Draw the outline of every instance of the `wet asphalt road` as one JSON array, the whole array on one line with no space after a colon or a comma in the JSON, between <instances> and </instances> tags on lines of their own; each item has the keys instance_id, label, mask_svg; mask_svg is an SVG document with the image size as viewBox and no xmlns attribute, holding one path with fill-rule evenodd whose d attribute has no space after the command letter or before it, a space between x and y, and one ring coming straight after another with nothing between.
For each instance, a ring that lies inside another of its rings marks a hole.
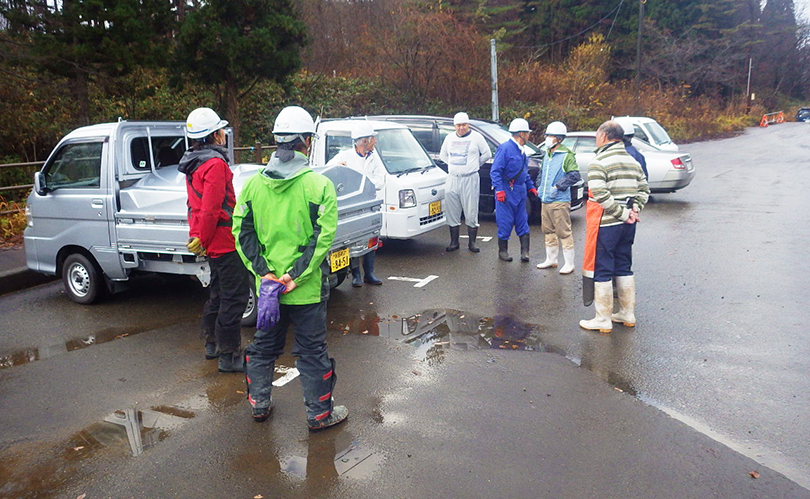
<instances>
[{"instance_id":1,"label":"wet asphalt road","mask_svg":"<svg viewBox=\"0 0 810 499\"><path fill-rule=\"evenodd\" d=\"M609 338L579 330L577 321L593 314L581 305L581 278L533 268L543 255L540 227L532 226L532 264L498 262L496 240L480 241L482 253L445 253L446 231L436 231L412 241L387 241L376 260L383 287L338 288L329 303L330 351L337 359L340 378L336 394L353 411L345 428L310 437L304 429L298 381L277 388L274 417L262 426L251 423L241 376L216 374L215 362L203 362L196 327L205 292L188 279L151 277L138 280L131 290L90 308L71 303L58 282L0 297L0 497L181 497L219 497L218 491L239 491L238 496L393 497L586 497L808 497L808 492L780 476L810 488L808 345L803 327L809 318L801 249L810 236L800 200L810 180L808 124L786 123L730 139L685 145L699 170L693 184L679 193L658 195L642 214L635 249L638 298L636 329L617 327ZM144 454L133 459L123 426L104 423L104 417L128 408L141 409L143 421L157 417L156 430L143 430ZM577 248L581 251L584 211L573 214ZM479 236L496 236L493 220L484 218ZM762 480L745 476L759 462ZM425 284L392 278L423 279L437 276ZM292 368L293 359L286 357L279 363ZM686 475L668 476L667 468Z\"/></svg>"}]
</instances>

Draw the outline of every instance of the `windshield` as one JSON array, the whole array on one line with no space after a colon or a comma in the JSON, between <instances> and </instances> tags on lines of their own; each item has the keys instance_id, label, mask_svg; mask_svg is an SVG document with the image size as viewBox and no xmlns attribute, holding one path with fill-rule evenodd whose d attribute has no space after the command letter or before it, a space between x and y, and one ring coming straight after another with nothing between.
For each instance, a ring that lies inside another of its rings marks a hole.
<instances>
[{"instance_id":1,"label":"windshield","mask_svg":"<svg viewBox=\"0 0 810 499\"><path fill-rule=\"evenodd\" d=\"M671 139L665 130L657 122L653 121L645 124L655 144L661 144L672 143Z\"/></svg>"},{"instance_id":2,"label":"windshield","mask_svg":"<svg viewBox=\"0 0 810 499\"><path fill-rule=\"evenodd\" d=\"M512 135L505 126L493 123L481 122L474 125L494 140L501 144L511 139ZM526 146L530 149L530 155L541 154L538 146L537 146L531 142L527 142Z\"/></svg>"},{"instance_id":3,"label":"windshield","mask_svg":"<svg viewBox=\"0 0 810 499\"><path fill-rule=\"evenodd\" d=\"M376 148L388 172L392 174L400 173L405 171L425 168L435 166L433 162L408 128L378 130Z\"/></svg>"}]
</instances>

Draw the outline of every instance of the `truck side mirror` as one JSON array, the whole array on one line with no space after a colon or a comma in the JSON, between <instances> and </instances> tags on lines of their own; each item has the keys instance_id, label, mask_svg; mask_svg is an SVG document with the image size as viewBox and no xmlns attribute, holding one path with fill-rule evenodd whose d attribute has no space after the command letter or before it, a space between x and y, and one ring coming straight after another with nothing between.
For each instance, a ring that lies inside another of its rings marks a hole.
<instances>
[{"instance_id":1,"label":"truck side mirror","mask_svg":"<svg viewBox=\"0 0 810 499\"><path fill-rule=\"evenodd\" d=\"M42 196L46 194L49 190L46 185L42 172L37 171L39 172L35 172L34 179L34 189L37 194Z\"/></svg>"}]
</instances>

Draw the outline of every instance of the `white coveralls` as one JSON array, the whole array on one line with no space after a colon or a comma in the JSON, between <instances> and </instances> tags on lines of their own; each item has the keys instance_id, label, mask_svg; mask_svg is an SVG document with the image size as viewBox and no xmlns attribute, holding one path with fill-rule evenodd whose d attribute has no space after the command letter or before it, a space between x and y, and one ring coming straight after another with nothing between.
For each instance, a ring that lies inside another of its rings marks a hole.
<instances>
[{"instance_id":1,"label":"white coveralls","mask_svg":"<svg viewBox=\"0 0 810 499\"><path fill-rule=\"evenodd\" d=\"M478 169L492 157L491 151L483 136L473 130L461 138L455 132L447 135L442 145L439 158L448 165L448 175L445 188L445 214L448 226L455 227L461 225L461 214L464 213L467 227L478 228L478 213L480 190L480 178L478 174Z\"/></svg>"},{"instance_id":2,"label":"white coveralls","mask_svg":"<svg viewBox=\"0 0 810 499\"><path fill-rule=\"evenodd\" d=\"M384 185L386 169L376 151L371 151L368 155L364 157L358 154L353 146L352 148L343 150L333 157L325 166L344 165L357 171L369 178L374 185L377 192L377 198L381 197L381 190Z\"/></svg>"}]
</instances>

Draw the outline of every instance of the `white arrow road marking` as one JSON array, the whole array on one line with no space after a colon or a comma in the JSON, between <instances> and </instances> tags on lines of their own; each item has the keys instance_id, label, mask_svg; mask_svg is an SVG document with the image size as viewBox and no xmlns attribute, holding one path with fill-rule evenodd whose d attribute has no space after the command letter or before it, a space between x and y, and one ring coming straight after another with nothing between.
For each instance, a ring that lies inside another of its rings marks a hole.
<instances>
[{"instance_id":1,"label":"white arrow road marking","mask_svg":"<svg viewBox=\"0 0 810 499\"><path fill-rule=\"evenodd\" d=\"M298 377L299 373L298 369L294 367L290 368L278 366L275 369L276 372L284 374L279 378L271 383L276 387L280 387L288 383Z\"/></svg>"},{"instance_id":2,"label":"white arrow road marking","mask_svg":"<svg viewBox=\"0 0 810 499\"><path fill-rule=\"evenodd\" d=\"M490 236L478 236L477 235L476 240L480 240L484 242L488 242L492 240L494 238ZM458 237L463 238L469 238L469 236L467 235L461 235Z\"/></svg>"},{"instance_id":3,"label":"white arrow road marking","mask_svg":"<svg viewBox=\"0 0 810 499\"><path fill-rule=\"evenodd\" d=\"M414 287L419 287L419 288L423 287L433 280L438 278L439 276L434 275L430 275L423 279L415 278L402 277L390 276L388 278L389 280L393 280L411 282L415 282Z\"/></svg>"}]
</instances>

